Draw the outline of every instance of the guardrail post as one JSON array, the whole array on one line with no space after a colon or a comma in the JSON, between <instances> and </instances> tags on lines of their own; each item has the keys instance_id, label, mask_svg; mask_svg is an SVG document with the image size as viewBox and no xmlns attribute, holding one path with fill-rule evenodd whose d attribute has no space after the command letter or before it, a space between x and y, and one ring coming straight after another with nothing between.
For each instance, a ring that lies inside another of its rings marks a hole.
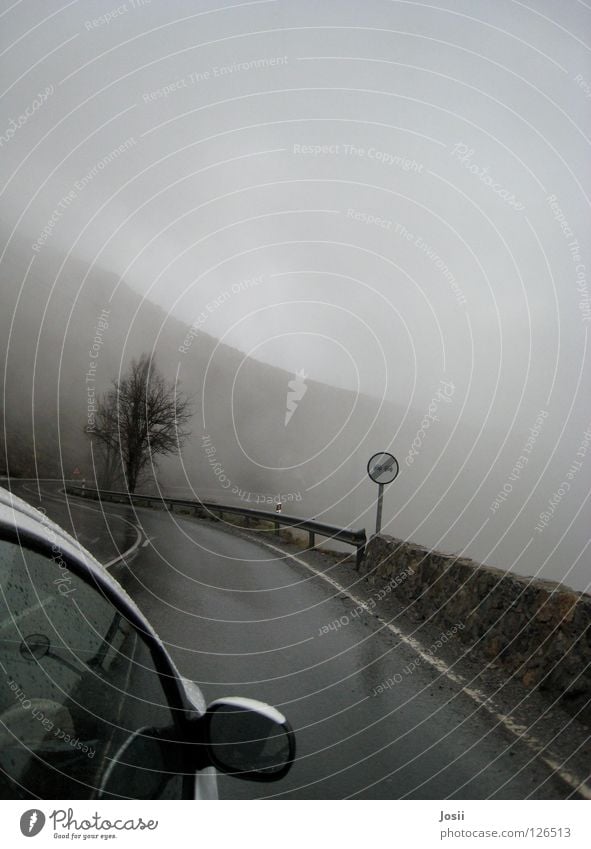
<instances>
[{"instance_id":1,"label":"guardrail post","mask_svg":"<svg viewBox=\"0 0 591 849\"><path fill-rule=\"evenodd\" d=\"M356 553L356 570L359 571L363 560L364 555L365 547L364 545L358 545Z\"/></svg>"},{"instance_id":2,"label":"guardrail post","mask_svg":"<svg viewBox=\"0 0 591 849\"><path fill-rule=\"evenodd\" d=\"M274 533L278 535L280 531L280 526L279 522L275 521L274 522Z\"/></svg>"},{"instance_id":3,"label":"guardrail post","mask_svg":"<svg viewBox=\"0 0 591 849\"><path fill-rule=\"evenodd\" d=\"M315 533L312 531L308 531L309 543L308 548L312 550L315 546Z\"/></svg>"}]
</instances>

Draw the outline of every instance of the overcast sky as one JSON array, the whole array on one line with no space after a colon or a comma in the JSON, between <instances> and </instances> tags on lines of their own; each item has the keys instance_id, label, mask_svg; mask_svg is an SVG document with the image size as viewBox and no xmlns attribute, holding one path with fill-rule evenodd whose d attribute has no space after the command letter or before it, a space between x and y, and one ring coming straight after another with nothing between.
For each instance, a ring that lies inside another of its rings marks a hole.
<instances>
[{"instance_id":1,"label":"overcast sky","mask_svg":"<svg viewBox=\"0 0 591 849\"><path fill-rule=\"evenodd\" d=\"M548 413L543 450L556 463L542 502L563 479L591 421L587 343L591 317L589 222L591 103L591 7L580 0L452 0L424 3L389 0L257 0L245 3L167 1L39 3L2 4L0 163L3 237L23 236L37 265L51 252L72 253L115 273L174 315L258 358L333 384L374 395L422 411L443 378L456 386L455 416L476 433L486 427L509 439L508 471L540 410ZM578 510L590 471L576 480Z\"/></svg>"}]
</instances>

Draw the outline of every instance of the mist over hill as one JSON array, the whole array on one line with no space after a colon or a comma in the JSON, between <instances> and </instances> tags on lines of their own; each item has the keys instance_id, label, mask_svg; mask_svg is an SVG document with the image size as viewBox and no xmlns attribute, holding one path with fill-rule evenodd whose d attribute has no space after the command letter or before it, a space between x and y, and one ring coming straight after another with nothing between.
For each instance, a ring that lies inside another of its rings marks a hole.
<instances>
[{"instance_id":1,"label":"mist over hill","mask_svg":"<svg viewBox=\"0 0 591 849\"><path fill-rule=\"evenodd\" d=\"M159 487L169 494L270 507L281 498L285 512L374 531L377 488L367 477L367 461L375 451L390 450L399 458L400 476L384 493L384 531L400 537L527 574L541 574L585 589L588 566L555 546L567 514L535 531L548 498L545 491L531 494L524 482L544 473L553 438L551 416L524 416L509 439L495 426L477 429L461 418L464 388L446 377L433 375L432 387L416 394L412 407L335 387L252 358L203 331L193 316L185 323L132 289L114 273L71 256L64 258L47 250L30 264L25 246L14 238L0 266L3 306L0 318L4 380L2 473L30 477L73 478L76 468L88 482L95 479L89 442L83 431L93 399L108 388L142 352L153 353L159 368L170 381L176 379L193 400L192 433L178 457L163 458L142 486L147 492ZM579 546L583 527L571 533L573 547ZM585 483L582 475L572 482L573 492Z\"/></svg>"},{"instance_id":2,"label":"mist over hill","mask_svg":"<svg viewBox=\"0 0 591 849\"><path fill-rule=\"evenodd\" d=\"M5 307L0 318L6 376L3 413L9 471L16 475L71 478L76 468L89 481L94 478L89 442L83 430L95 399L143 353L154 354L159 368L170 381L178 377L183 390L193 398L192 434L179 457L164 459L144 488L162 487L168 492L268 505L281 496L306 511L336 510L344 523L348 521L343 501L363 473L353 459L369 423L376 418L374 400L304 378L304 396L296 403L286 424L286 404L294 374L248 357L204 332L189 333L191 328L135 292L115 275L69 256L61 272L59 258L47 252L41 262L28 268L18 260L18 243L3 261L1 276ZM329 486L340 495L327 502L326 491Z\"/></svg>"}]
</instances>

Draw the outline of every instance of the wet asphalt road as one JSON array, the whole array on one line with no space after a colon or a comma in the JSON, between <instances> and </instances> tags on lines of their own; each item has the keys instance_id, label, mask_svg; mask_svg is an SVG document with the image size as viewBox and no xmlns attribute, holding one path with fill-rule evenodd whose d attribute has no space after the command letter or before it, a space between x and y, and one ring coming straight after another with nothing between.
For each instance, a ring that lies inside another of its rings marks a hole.
<instances>
[{"instance_id":1,"label":"wet asphalt road","mask_svg":"<svg viewBox=\"0 0 591 849\"><path fill-rule=\"evenodd\" d=\"M70 499L67 508L54 492L42 502L49 515L74 530L81 541L103 561L128 548L137 536L131 525L139 525L143 542L125 565L114 566L113 573L128 590L163 639L182 674L199 683L208 701L225 694L258 698L278 706L288 716L297 734L298 759L287 779L268 785L221 778L219 794L228 798L347 798L476 799L567 798L573 791L513 735L500 727L454 683L427 664L419 664L413 674L376 696L374 688L418 659L416 653L366 613L337 630L320 635L322 628L352 610L352 601L340 598L333 587L289 556L276 554L258 543L224 531L219 525L153 510L108 505L109 517L102 516L96 507ZM19 493L35 504L30 491Z\"/></svg>"},{"instance_id":2,"label":"wet asphalt road","mask_svg":"<svg viewBox=\"0 0 591 849\"><path fill-rule=\"evenodd\" d=\"M13 492L38 509L44 510L47 516L67 531L102 563L106 563L130 549L137 539L136 521L132 513L123 511L114 506L112 510L110 505L101 509L99 505L83 502L79 499L65 499L57 485L45 483L41 487L32 481L24 483L16 482L12 485ZM5 486L7 481L1 480L0 484Z\"/></svg>"}]
</instances>

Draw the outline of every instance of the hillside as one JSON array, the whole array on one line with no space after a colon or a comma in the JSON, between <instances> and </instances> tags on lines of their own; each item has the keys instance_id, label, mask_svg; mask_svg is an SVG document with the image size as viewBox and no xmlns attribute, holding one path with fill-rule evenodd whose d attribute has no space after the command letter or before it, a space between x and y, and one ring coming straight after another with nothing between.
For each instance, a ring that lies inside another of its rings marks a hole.
<instances>
[{"instance_id":1,"label":"hillside","mask_svg":"<svg viewBox=\"0 0 591 849\"><path fill-rule=\"evenodd\" d=\"M57 278L59 259L48 253L34 263L25 280L25 246L16 244L0 267L4 307L0 317L1 357L6 373L3 415L11 474L70 478L76 468L89 480L93 475L87 439L82 433L91 392L102 393L135 356L154 350L160 370L171 380L178 374L183 389L194 398L195 413L191 436L179 458L166 459L161 465L159 484L172 491L222 498L232 497L257 503L278 493L290 495L295 507L306 496L308 510L322 511L327 496L306 491L330 474L330 491L345 494L359 479L359 463L352 464L359 440L376 412L374 400L309 380L305 394L286 427L285 419L288 384L294 375L271 365L248 358L241 352L200 331L187 352L179 352L189 327L142 297L113 274L97 268L92 270L71 256ZM223 466L223 478L213 470L213 451L205 452L204 437L215 447L215 460Z\"/></svg>"}]
</instances>

